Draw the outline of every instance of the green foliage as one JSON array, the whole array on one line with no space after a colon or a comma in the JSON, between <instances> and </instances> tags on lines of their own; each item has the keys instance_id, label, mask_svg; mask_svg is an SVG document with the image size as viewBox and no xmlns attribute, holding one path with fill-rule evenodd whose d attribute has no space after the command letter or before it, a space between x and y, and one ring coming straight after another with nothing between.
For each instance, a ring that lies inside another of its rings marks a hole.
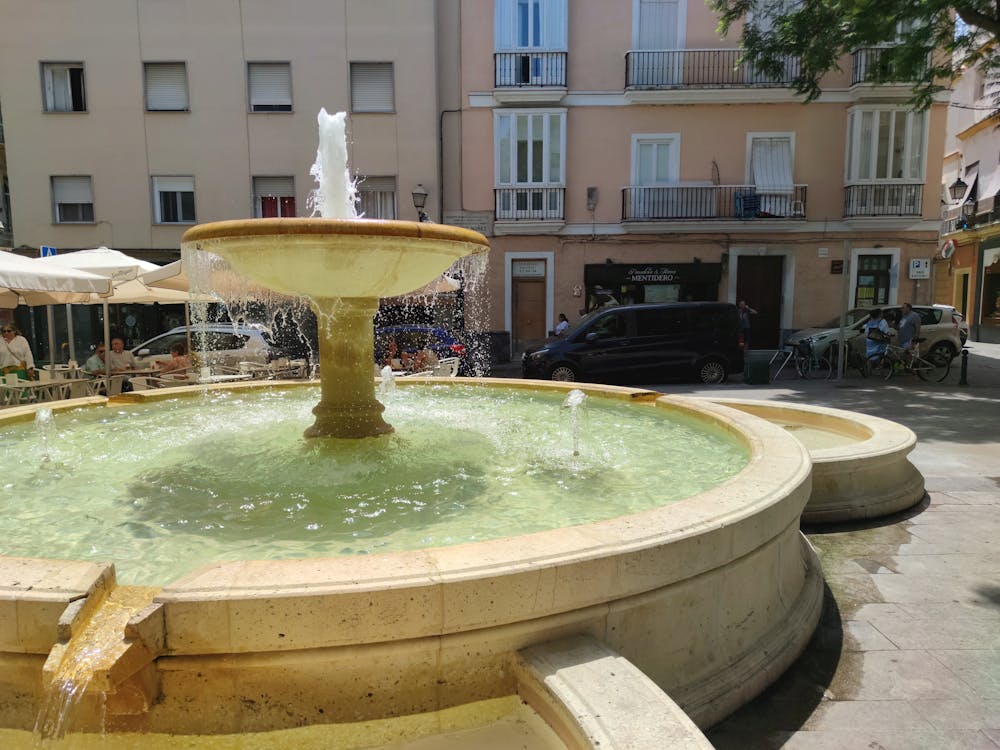
<instances>
[{"instance_id":1,"label":"green foliage","mask_svg":"<svg viewBox=\"0 0 1000 750\"><path fill-rule=\"evenodd\" d=\"M945 89L968 67L981 66L989 76L1000 69L995 49L1000 32L1000 6L984 0L966 0L958 3L939 0L707 0L709 6L720 15L719 31L725 36L741 20L749 18L742 31L743 58L765 74L777 77L786 69L785 61L791 57L799 59L799 71L791 86L809 102L820 95L820 78L829 71L838 70L843 57L862 50L867 63L865 80L870 83L906 83L912 86L914 106L922 110L930 105L935 94ZM955 17L961 19L956 33Z\"/></svg>"}]
</instances>

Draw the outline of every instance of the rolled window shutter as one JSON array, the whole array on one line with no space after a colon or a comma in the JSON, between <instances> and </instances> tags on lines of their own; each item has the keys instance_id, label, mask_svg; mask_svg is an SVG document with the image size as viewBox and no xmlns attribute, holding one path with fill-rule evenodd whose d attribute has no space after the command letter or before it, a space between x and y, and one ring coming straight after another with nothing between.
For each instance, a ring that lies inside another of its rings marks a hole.
<instances>
[{"instance_id":1,"label":"rolled window shutter","mask_svg":"<svg viewBox=\"0 0 1000 750\"><path fill-rule=\"evenodd\" d=\"M189 107L185 63L145 63L145 70L146 109L150 111L186 111Z\"/></svg>"},{"instance_id":2,"label":"rolled window shutter","mask_svg":"<svg viewBox=\"0 0 1000 750\"><path fill-rule=\"evenodd\" d=\"M154 177L152 181L157 192L194 192L194 181L192 177Z\"/></svg>"},{"instance_id":3,"label":"rolled window shutter","mask_svg":"<svg viewBox=\"0 0 1000 750\"><path fill-rule=\"evenodd\" d=\"M53 177L52 183L54 199L56 204L88 204L93 202L91 184L91 178L86 176L77 176L73 177Z\"/></svg>"},{"instance_id":4,"label":"rolled window shutter","mask_svg":"<svg viewBox=\"0 0 1000 750\"><path fill-rule=\"evenodd\" d=\"M351 103L353 112L394 112L394 98L393 67L392 63L351 63Z\"/></svg>"},{"instance_id":5,"label":"rolled window shutter","mask_svg":"<svg viewBox=\"0 0 1000 750\"><path fill-rule=\"evenodd\" d=\"M254 191L256 196L261 197L267 196L286 197L295 195L294 181L294 177L254 177Z\"/></svg>"},{"instance_id":6,"label":"rolled window shutter","mask_svg":"<svg viewBox=\"0 0 1000 750\"><path fill-rule=\"evenodd\" d=\"M291 111L292 105L290 64L286 63L250 63L248 67L250 110L255 111Z\"/></svg>"}]
</instances>

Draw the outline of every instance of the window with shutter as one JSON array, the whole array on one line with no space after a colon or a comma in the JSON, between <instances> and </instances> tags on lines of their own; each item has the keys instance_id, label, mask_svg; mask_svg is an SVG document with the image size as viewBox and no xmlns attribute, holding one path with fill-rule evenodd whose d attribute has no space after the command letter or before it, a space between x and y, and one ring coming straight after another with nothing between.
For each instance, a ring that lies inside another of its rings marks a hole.
<instances>
[{"instance_id":1,"label":"window with shutter","mask_svg":"<svg viewBox=\"0 0 1000 750\"><path fill-rule=\"evenodd\" d=\"M146 111L189 111L188 89L185 63L179 63L144 63L144 76L146 107Z\"/></svg>"},{"instance_id":2,"label":"window with shutter","mask_svg":"<svg viewBox=\"0 0 1000 750\"><path fill-rule=\"evenodd\" d=\"M358 214L368 218L384 219L391 220L397 218L396 209L396 177L374 177L370 176L359 179L357 186Z\"/></svg>"},{"instance_id":3,"label":"window with shutter","mask_svg":"<svg viewBox=\"0 0 1000 750\"><path fill-rule=\"evenodd\" d=\"M170 176L170 177L152 177L153 195L154 223L195 223L194 196L194 177Z\"/></svg>"},{"instance_id":4,"label":"window with shutter","mask_svg":"<svg viewBox=\"0 0 1000 750\"><path fill-rule=\"evenodd\" d=\"M42 75L44 110L48 112L79 112L86 111L86 104L84 80L84 68L82 63L42 63Z\"/></svg>"},{"instance_id":5,"label":"window with shutter","mask_svg":"<svg viewBox=\"0 0 1000 750\"><path fill-rule=\"evenodd\" d=\"M352 112L363 113L394 113L394 84L392 63L366 63L352 62L350 67L351 89L351 104Z\"/></svg>"},{"instance_id":6,"label":"window with shutter","mask_svg":"<svg viewBox=\"0 0 1000 750\"><path fill-rule=\"evenodd\" d=\"M53 176L51 182L54 210L54 219L56 223L92 223L94 219L92 189L90 176Z\"/></svg>"},{"instance_id":7,"label":"window with shutter","mask_svg":"<svg viewBox=\"0 0 1000 750\"><path fill-rule=\"evenodd\" d=\"M292 112L291 72L289 63L248 63L248 87L250 112Z\"/></svg>"},{"instance_id":8,"label":"window with shutter","mask_svg":"<svg viewBox=\"0 0 1000 750\"><path fill-rule=\"evenodd\" d=\"M261 177L253 177L255 216L259 218L270 218L295 216L295 190L293 177Z\"/></svg>"}]
</instances>

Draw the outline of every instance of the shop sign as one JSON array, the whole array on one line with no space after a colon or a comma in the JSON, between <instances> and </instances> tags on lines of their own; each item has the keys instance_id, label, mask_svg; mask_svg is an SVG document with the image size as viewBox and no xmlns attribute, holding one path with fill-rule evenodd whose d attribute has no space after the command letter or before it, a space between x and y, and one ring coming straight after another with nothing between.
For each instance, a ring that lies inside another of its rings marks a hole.
<instances>
[{"instance_id":1,"label":"shop sign","mask_svg":"<svg viewBox=\"0 0 1000 750\"><path fill-rule=\"evenodd\" d=\"M625 284L655 284L672 283L679 280L677 270L669 266L659 266L648 265L642 266L629 267L625 273Z\"/></svg>"},{"instance_id":2,"label":"shop sign","mask_svg":"<svg viewBox=\"0 0 1000 750\"><path fill-rule=\"evenodd\" d=\"M545 277L546 268L546 264L544 260L516 260L512 262L512 276L521 278L530 277L540 278Z\"/></svg>"}]
</instances>

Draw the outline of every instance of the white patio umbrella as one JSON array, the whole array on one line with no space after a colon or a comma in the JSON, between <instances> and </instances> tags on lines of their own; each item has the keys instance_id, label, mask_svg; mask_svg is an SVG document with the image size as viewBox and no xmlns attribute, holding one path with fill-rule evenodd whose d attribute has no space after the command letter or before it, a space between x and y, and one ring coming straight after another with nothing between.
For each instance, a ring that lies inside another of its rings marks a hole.
<instances>
[{"instance_id":1,"label":"white patio umbrella","mask_svg":"<svg viewBox=\"0 0 1000 750\"><path fill-rule=\"evenodd\" d=\"M184 271L182 261L178 260L160 267L155 270L141 274L140 279L147 287L169 289L186 292L190 290L190 283Z\"/></svg>"},{"instance_id":2,"label":"white patio umbrella","mask_svg":"<svg viewBox=\"0 0 1000 750\"><path fill-rule=\"evenodd\" d=\"M135 279L142 273L155 270L160 267L150 262L135 258L116 250L102 246L97 248L78 251L39 259L39 263L45 263L56 267L77 269L103 276L111 280L115 287ZM104 339L106 348L110 351L109 297L100 300L104 307ZM107 357L106 374L110 377L110 357ZM98 301L93 299L89 303L93 304Z\"/></svg>"}]
</instances>

